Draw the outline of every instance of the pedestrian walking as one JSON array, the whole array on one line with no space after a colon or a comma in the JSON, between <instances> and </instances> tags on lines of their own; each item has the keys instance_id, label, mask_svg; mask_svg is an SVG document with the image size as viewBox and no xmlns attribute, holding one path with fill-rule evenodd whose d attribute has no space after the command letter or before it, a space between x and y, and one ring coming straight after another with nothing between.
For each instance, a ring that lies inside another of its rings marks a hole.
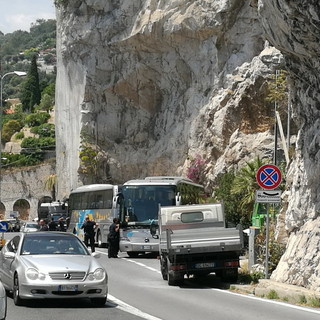
<instances>
[{"instance_id":1,"label":"pedestrian walking","mask_svg":"<svg viewBox=\"0 0 320 320\"><path fill-rule=\"evenodd\" d=\"M118 218L114 218L112 223L109 228L108 243L108 257L111 258L118 258L119 247L120 235L120 221Z\"/></svg>"},{"instance_id":2,"label":"pedestrian walking","mask_svg":"<svg viewBox=\"0 0 320 320\"><path fill-rule=\"evenodd\" d=\"M85 221L81 227L84 231L84 242L87 247L89 247L89 241L90 243L91 251L92 253L95 252L95 242L94 238L95 234L96 222L92 221L89 216L85 216Z\"/></svg>"}]
</instances>

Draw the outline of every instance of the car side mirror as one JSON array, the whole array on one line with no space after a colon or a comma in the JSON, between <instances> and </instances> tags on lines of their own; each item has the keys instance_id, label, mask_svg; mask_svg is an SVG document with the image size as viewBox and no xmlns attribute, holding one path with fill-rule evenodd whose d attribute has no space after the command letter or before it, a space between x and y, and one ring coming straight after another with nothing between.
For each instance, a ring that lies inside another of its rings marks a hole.
<instances>
[{"instance_id":1,"label":"car side mirror","mask_svg":"<svg viewBox=\"0 0 320 320\"><path fill-rule=\"evenodd\" d=\"M6 252L4 255L5 258L8 259L14 259L16 254L13 252Z\"/></svg>"}]
</instances>

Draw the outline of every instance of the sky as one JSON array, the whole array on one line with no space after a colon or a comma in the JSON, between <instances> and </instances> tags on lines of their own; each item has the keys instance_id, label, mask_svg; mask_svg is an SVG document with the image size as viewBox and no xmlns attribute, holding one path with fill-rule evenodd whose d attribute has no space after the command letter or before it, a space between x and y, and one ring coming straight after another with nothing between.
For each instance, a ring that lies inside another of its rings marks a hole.
<instances>
[{"instance_id":1,"label":"sky","mask_svg":"<svg viewBox=\"0 0 320 320\"><path fill-rule=\"evenodd\" d=\"M54 0L0 0L0 29L4 34L13 32L19 30L24 30L29 32L30 30L31 23L35 23L37 19L56 19L55 12Z\"/></svg>"}]
</instances>

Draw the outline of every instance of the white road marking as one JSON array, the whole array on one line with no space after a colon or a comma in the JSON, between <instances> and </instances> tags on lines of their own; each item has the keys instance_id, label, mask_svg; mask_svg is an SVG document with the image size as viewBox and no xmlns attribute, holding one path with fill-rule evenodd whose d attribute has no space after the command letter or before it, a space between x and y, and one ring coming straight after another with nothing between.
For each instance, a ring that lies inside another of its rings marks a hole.
<instances>
[{"instance_id":1,"label":"white road marking","mask_svg":"<svg viewBox=\"0 0 320 320\"><path fill-rule=\"evenodd\" d=\"M147 320L162 320L162 319L151 315L144 312L116 298L111 295L108 295L108 300L108 301L106 305L108 305L112 307L115 307L121 310L132 314ZM111 301L109 301L110 298Z\"/></svg>"},{"instance_id":2,"label":"white road marking","mask_svg":"<svg viewBox=\"0 0 320 320\"><path fill-rule=\"evenodd\" d=\"M318 310L306 307L299 306L279 301L271 300L254 296L247 295L233 292L231 291L214 288L212 290L228 294L240 296L248 299L257 300L267 303L280 305L286 307L303 311L318 314L320 315L320 310ZM130 312L131 309L151 317L152 318L146 318L144 319L157 320L155 319L162 320L160 319L144 313L138 309L135 308L113 297L114 302L115 301L119 301L119 305L123 305L127 308L129 308L124 311ZM149 267L146 265L140 262L135 261L130 259L125 259L125 260L136 264L150 270L158 273L161 274L159 270ZM102 254L106 254L107 253L101 252ZM113 296L108 295L108 297L112 297ZM144 317L140 315L139 313L139 316Z\"/></svg>"},{"instance_id":3,"label":"white road marking","mask_svg":"<svg viewBox=\"0 0 320 320\"><path fill-rule=\"evenodd\" d=\"M299 310L312 313L319 314L320 316L320 310L313 309L311 308L294 305L287 303L279 301L262 298L256 296L252 296L243 294L237 293L231 291L219 289L214 288L213 291L217 291L222 292L227 294L240 296L248 299L257 300L267 303L280 305L283 306L290 308Z\"/></svg>"},{"instance_id":4,"label":"white road marking","mask_svg":"<svg viewBox=\"0 0 320 320\"><path fill-rule=\"evenodd\" d=\"M130 259L126 259L126 261L129 261L136 264L137 265L141 266L147 269L155 272L160 274L162 273L158 270L148 266L144 264Z\"/></svg>"},{"instance_id":5,"label":"white road marking","mask_svg":"<svg viewBox=\"0 0 320 320\"><path fill-rule=\"evenodd\" d=\"M135 261L131 259L127 259L127 258L123 260L128 261L135 264L145 268L147 269L155 272L160 274L162 273L158 270L154 268L148 266L142 263ZM107 255L107 253L100 251L98 252L105 255ZM120 258L118 259L122 259L124 258Z\"/></svg>"}]
</instances>

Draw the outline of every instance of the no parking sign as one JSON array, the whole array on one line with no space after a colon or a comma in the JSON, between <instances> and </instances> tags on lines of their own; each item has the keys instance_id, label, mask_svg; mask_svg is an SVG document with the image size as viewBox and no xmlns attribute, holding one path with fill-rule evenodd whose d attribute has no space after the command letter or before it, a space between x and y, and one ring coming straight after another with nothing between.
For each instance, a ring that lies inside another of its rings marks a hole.
<instances>
[{"instance_id":1,"label":"no parking sign","mask_svg":"<svg viewBox=\"0 0 320 320\"><path fill-rule=\"evenodd\" d=\"M271 164L267 164L262 166L258 169L256 176L256 179L258 184L261 188L270 190L273 189L277 188L280 184L282 179L281 171L280 170L277 166Z\"/></svg>"}]
</instances>

